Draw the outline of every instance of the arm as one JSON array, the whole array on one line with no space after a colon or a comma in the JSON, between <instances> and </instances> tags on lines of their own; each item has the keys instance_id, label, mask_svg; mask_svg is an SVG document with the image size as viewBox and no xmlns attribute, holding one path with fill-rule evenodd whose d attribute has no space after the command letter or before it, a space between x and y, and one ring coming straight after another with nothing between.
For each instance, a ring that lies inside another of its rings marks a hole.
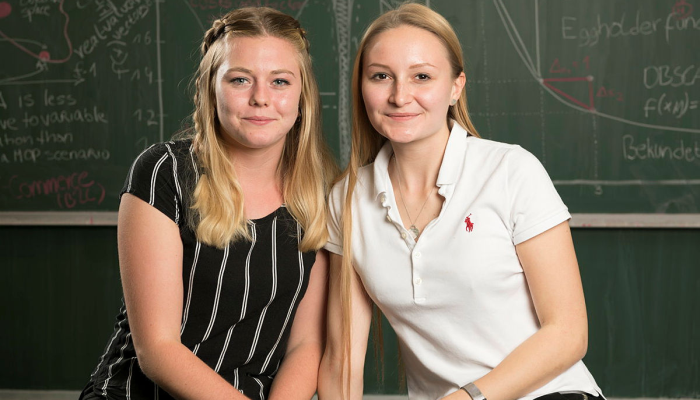
<instances>
[{"instance_id":1,"label":"arm","mask_svg":"<svg viewBox=\"0 0 700 400\"><path fill-rule=\"evenodd\" d=\"M180 399L247 399L243 395L195 355L180 342L180 327L182 316L183 283L182 278L182 245L177 225L165 215L142 200L130 194L123 194L118 217L118 246L122 283L132 337L140 367L145 374L174 397Z\"/></svg>"},{"instance_id":2,"label":"arm","mask_svg":"<svg viewBox=\"0 0 700 400\"><path fill-rule=\"evenodd\" d=\"M342 256L331 254L330 263L330 278L328 308L327 342L319 373L318 392L320 400L334 400L343 398L342 393L343 383L347 377L348 371L342 377L340 372L341 368L342 346L341 333L342 314L340 298L340 276L342 261ZM372 303L366 293L359 277L353 269L351 273L350 291L352 298L351 335L351 356L352 366L350 386L350 399L362 399L364 362L367 348L367 343L372 315Z\"/></svg>"},{"instance_id":3,"label":"arm","mask_svg":"<svg viewBox=\"0 0 700 400\"><path fill-rule=\"evenodd\" d=\"M512 352L493 370L474 382L488 400L502 400L518 398L544 385L569 368L586 354L587 346L587 319L583 291L569 226L566 221L516 246L517 252L524 271L541 328ZM470 400L470 396L463 390L459 390L444 398L451 400Z\"/></svg>"},{"instance_id":4,"label":"arm","mask_svg":"<svg viewBox=\"0 0 700 400\"><path fill-rule=\"evenodd\" d=\"M325 337L325 318L328 284L328 253L324 250L319 250L316 256L316 260L312 268L308 286L305 296L300 303L293 322L285 356L279 371L273 381L269 400L284 399L311 399L317 388L318 369L322 354Z\"/></svg>"}]
</instances>

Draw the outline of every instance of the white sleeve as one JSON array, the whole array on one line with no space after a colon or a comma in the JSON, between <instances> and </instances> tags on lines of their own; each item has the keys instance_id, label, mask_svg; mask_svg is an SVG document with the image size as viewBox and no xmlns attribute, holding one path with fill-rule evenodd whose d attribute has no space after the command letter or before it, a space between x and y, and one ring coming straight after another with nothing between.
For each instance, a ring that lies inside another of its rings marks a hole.
<instances>
[{"instance_id":1,"label":"white sleeve","mask_svg":"<svg viewBox=\"0 0 700 400\"><path fill-rule=\"evenodd\" d=\"M518 146L512 149L508 155L508 183L507 187L510 210L510 219L513 243L517 245L571 218L566 206L562 201L545 169L537 158L527 151Z\"/></svg>"},{"instance_id":2,"label":"white sleeve","mask_svg":"<svg viewBox=\"0 0 700 400\"><path fill-rule=\"evenodd\" d=\"M329 234L329 239L324 247L327 251L343 256L343 250L342 213L347 187L347 177L344 179L336 183L332 189L328 201L329 214L328 219L327 226Z\"/></svg>"}]
</instances>

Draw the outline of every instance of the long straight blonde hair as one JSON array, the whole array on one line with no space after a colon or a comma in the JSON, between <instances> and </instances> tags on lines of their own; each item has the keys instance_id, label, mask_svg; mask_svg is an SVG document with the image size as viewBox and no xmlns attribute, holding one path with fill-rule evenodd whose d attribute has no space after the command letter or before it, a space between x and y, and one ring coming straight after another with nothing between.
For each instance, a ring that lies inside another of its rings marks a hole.
<instances>
[{"instance_id":1,"label":"long straight blonde hair","mask_svg":"<svg viewBox=\"0 0 700 400\"><path fill-rule=\"evenodd\" d=\"M282 193L288 210L305 231L299 246L302 251L317 250L325 244L328 237L326 225L326 194L336 171L335 163L323 140L320 107L320 97L313 71L308 42L304 31L297 20L279 11L265 7L249 7L234 10L215 21L205 35L201 47L202 58L195 79L194 112L192 116L194 124L194 149L198 164L203 172L193 191L190 224L201 242L221 248L240 239L251 239L248 223L244 215L244 196L224 144L219 121L216 112L215 76L225 57L225 41L237 37L275 37L288 41L297 51L302 87L299 106L300 117L287 135L278 168L279 175L282 180Z\"/></svg>"},{"instance_id":2,"label":"long straight blonde hair","mask_svg":"<svg viewBox=\"0 0 700 400\"><path fill-rule=\"evenodd\" d=\"M342 316L342 329L341 376L345 376L345 371L352 371L351 358L351 322L352 308L350 287L352 272L352 199L357 180L357 175L360 168L373 162L386 140L372 125L367 114L362 91L362 73L365 50L379 34L403 26L410 26L425 30L435 35L446 48L454 80L464 71L463 56L459 41L452 27L444 17L427 7L419 4L408 3L381 15L368 27L360 43L354 65L352 76L352 88L353 122L350 161L338 181L347 178L348 187L343 206L342 221L343 243L343 258L340 276L340 289ZM466 92L464 88L457 102L447 110L446 121L453 119L472 135L479 136L468 114ZM350 372L343 382L343 397L349 394ZM380 319L375 316L374 321L375 326Z\"/></svg>"}]
</instances>

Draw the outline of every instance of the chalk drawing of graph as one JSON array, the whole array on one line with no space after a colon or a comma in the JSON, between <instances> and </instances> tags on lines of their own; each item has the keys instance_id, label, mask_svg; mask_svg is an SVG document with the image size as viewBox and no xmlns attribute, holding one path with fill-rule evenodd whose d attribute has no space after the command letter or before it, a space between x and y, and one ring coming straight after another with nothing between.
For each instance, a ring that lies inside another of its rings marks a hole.
<instances>
[{"instance_id":1,"label":"chalk drawing of graph","mask_svg":"<svg viewBox=\"0 0 700 400\"><path fill-rule=\"evenodd\" d=\"M534 0L534 12L528 25L535 28L535 36L534 45L526 45L519 30L503 0L492 0L501 23L506 32L514 50L532 78L541 88L546 93L560 103L571 109L592 116L595 130L595 117L607 119L618 123L649 130L695 134L700 133L700 128L668 125L644 122L628 117L617 115L604 107L600 98L600 82L597 82L595 71L585 74L554 77L545 77L541 60L545 58L541 55L542 40L540 33L540 26L539 15L541 11L539 0ZM652 183L656 185L695 185L700 184L700 179L674 179L650 181L630 180L604 180L598 179L597 155L598 151L597 132L593 132L593 138L595 145L595 169L590 179L563 179L553 181L558 185L585 185L622 186L646 184ZM550 73L559 66L555 64L547 64L544 68ZM527 20L527 16L518 14L517 19L520 23Z\"/></svg>"},{"instance_id":2,"label":"chalk drawing of graph","mask_svg":"<svg viewBox=\"0 0 700 400\"><path fill-rule=\"evenodd\" d=\"M534 25L536 30L535 57L534 63L528 47L524 43L518 30L502 0L493 0L494 5L513 45L520 58L530 73L542 86L549 93L568 107L604 118L644 128L693 133L700 133L700 129L677 127L649 124L619 117L599 111L595 107L594 85L595 75L566 78L543 78L541 64L540 50L539 1L535 0ZM583 85L587 88L588 98L576 98L561 88L560 84L564 82Z\"/></svg>"},{"instance_id":3,"label":"chalk drawing of graph","mask_svg":"<svg viewBox=\"0 0 700 400\"><path fill-rule=\"evenodd\" d=\"M70 17L64 9L65 0L61 0L56 6L57 11L51 10L53 15L61 21L61 31L53 32L63 43L53 48L39 39L27 37L15 37L0 28L0 42L8 43L13 50L5 51L4 58L17 60L20 56L28 57L33 64L28 73L26 67L22 67L22 73L5 71L9 76L0 79L0 86L55 83L73 83L75 80L67 79L52 80L40 79L39 75L48 70L50 64L63 64L69 61L73 53L73 47L68 32ZM18 10L13 9L12 4L7 1L0 1L0 23L7 18L18 18ZM3 66L8 67L18 63L8 63Z\"/></svg>"}]
</instances>

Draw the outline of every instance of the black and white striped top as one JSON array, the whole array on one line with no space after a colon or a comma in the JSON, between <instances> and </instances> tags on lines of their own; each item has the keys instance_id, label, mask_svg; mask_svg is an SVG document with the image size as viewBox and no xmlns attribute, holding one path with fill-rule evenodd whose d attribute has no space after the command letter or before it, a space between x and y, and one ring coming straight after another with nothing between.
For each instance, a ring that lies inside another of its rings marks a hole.
<instances>
[{"instance_id":1,"label":"black and white striped top","mask_svg":"<svg viewBox=\"0 0 700 400\"><path fill-rule=\"evenodd\" d=\"M181 329L181 342L214 370L251 399L265 399L282 360L296 310L307 288L310 270L315 260L315 252L299 253L298 243L301 238L301 228L284 206L267 216L251 222L252 240L234 243L222 250L198 242L193 231L186 225L190 194L199 175L189 139L154 145L139 155L130 170L122 193L130 193L147 202L178 224L183 246L183 311ZM133 346L126 307L122 306L112 335L92 377L95 394L108 398L147 399L167 399L171 397L147 378L140 370Z\"/></svg>"}]
</instances>

